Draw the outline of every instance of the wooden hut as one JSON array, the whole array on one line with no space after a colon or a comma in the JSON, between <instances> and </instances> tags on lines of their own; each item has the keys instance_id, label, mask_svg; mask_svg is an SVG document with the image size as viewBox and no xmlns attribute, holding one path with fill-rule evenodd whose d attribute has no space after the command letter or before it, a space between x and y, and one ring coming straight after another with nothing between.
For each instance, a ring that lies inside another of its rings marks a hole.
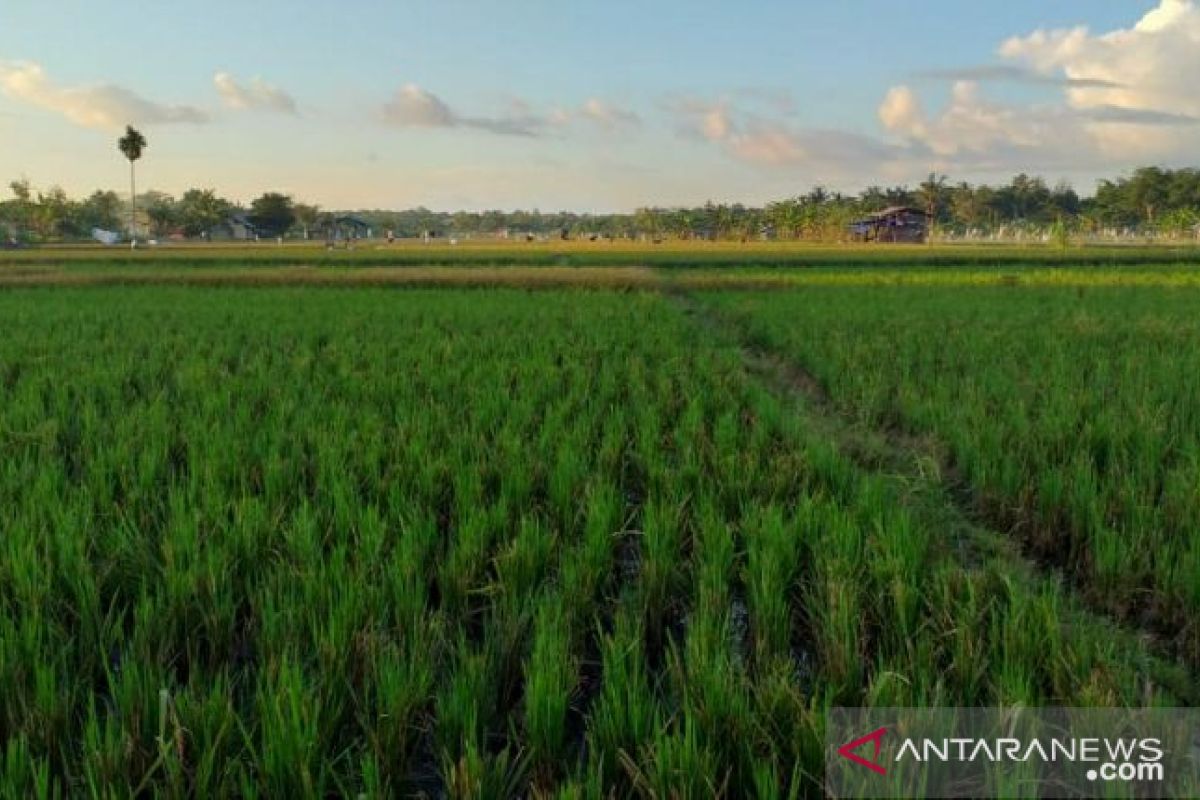
<instances>
[{"instance_id":1,"label":"wooden hut","mask_svg":"<svg viewBox=\"0 0 1200 800\"><path fill-rule=\"evenodd\" d=\"M250 219L249 213L244 211L234 211L226 219L201 233L206 240L221 240L252 241L257 239L261 233L259 229Z\"/></svg>"},{"instance_id":2,"label":"wooden hut","mask_svg":"<svg viewBox=\"0 0 1200 800\"><path fill-rule=\"evenodd\" d=\"M871 214L850 224L851 232L856 240L866 242L901 243L923 243L927 240L929 225L929 215L923 210L909 206L893 206Z\"/></svg>"}]
</instances>

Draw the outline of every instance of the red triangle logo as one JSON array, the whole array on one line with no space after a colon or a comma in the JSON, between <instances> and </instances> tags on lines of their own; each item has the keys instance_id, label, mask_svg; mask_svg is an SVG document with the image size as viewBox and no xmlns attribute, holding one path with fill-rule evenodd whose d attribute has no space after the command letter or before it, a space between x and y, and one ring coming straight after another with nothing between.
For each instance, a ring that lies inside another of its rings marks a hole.
<instances>
[{"instance_id":1,"label":"red triangle logo","mask_svg":"<svg viewBox=\"0 0 1200 800\"><path fill-rule=\"evenodd\" d=\"M866 735L848 742L838 749L838 754L847 759L859 765L867 768L881 775L886 775L886 769L878 762L882 746L881 741L886 731L886 727L881 727ZM873 743L874 747L872 758L868 760L855 752L853 752L868 742Z\"/></svg>"}]
</instances>

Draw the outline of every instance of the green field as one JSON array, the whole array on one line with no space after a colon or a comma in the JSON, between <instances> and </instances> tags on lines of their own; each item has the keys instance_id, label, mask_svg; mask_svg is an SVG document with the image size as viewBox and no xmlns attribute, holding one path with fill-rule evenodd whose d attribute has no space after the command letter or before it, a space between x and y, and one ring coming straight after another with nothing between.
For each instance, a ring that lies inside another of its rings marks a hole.
<instances>
[{"instance_id":1,"label":"green field","mask_svg":"<svg viewBox=\"0 0 1200 800\"><path fill-rule=\"evenodd\" d=\"M89 245L46 246L0 253L0 270L11 265L68 267L76 271L97 267L240 267L251 266L384 267L474 266L479 267L580 267L643 266L689 268L875 267L1118 266L1200 264L1200 245L1188 244L1058 246L1047 244L832 245L791 241L747 242L674 240L656 244L624 240L604 241L552 241L535 243L468 240L453 245L443 239L429 244L406 240L391 245L365 239L353 249L328 249L320 243L291 242L281 245L270 242L216 244L172 243L130 251L126 247Z\"/></svg>"},{"instance_id":2,"label":"green field","mask_svg":"<svg viewBox=\"0 0 1200 800\"><path fill-rule=\"evenodd\" d=\"M438 262L325 264L225 262L214 247L197 260L129 262L35 250L0 258L0 797L257 796L820 797L825 710L833 705L1196 705L1200 698L1200 404L1200 270L1179 256L1126 265L1013 261L891 268L869 259L849 270L817 256L804 270L750 259L741 270L620 267L619 263L506 270L483 260L437 270Z\"/></svg>"},{"instance_id":3,"label":"green field","mask_svg":"<svg viewBox=\"0 0 1200 800\"><path fill-rule=\"evenodd\" d=\"M1073 292L1041 288L911 288L811 289L788 295L726 295L716 305L736 317L759 346L776 349L808 367L840 409L865 425L932 437L943 446L979 505L997 526L1017 532L1037 556L1061 565L1086 591L1116 614L1152 624L1194 664L1200 664L1200 347L1200 297L1193 292L1150 287L1080 287Z\"/></svg>"}]
</instances>

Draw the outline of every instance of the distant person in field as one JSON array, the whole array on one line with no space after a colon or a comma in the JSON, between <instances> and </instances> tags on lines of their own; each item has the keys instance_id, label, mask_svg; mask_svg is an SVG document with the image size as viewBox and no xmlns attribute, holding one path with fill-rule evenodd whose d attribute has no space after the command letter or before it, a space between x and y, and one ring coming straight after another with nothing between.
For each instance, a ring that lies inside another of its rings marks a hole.
<instances>
[{"instance_id":1,"label":"distant person in field","mask_svg":"<svg viewBox=\"0 0 1200 800\"><path fill-rule=\"evenodd\" d=\"M394 243L395 239L394 231L389 228L386 232L386 240L389 245Z\"/></svg>"}]
</instances>

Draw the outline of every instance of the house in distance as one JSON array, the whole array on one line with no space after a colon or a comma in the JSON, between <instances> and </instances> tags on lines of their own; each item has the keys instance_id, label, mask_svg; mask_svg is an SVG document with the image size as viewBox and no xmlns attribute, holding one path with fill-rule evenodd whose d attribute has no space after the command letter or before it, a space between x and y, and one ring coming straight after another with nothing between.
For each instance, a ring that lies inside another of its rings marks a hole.
<instances>
[{"instance_id":1,"label":"house in distance","mask_svg":"<svg viewBox=\"0 0 1200 800\"><path fill-rule=\"evenodd\" d=\"M857 241L891 243L924 243L928 237L929 217L927 212L911 206L893 206L871 214L849 225L853 238Z\"/></svg>"}]
</instances>

